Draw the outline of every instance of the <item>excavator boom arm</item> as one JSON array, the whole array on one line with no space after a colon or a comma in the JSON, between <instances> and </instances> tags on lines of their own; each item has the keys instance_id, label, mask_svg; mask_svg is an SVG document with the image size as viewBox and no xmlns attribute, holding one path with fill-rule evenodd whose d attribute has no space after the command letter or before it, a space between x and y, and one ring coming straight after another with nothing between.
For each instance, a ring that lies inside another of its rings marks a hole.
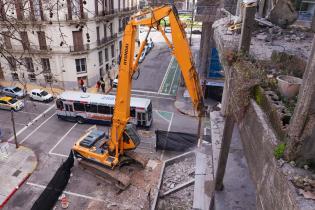
<instances>
[{"instance_id":1,"label":"excavator boom arm","mask_svg":"<svg viewBox=\"0 0 315 210\"><path fill-rule=\"evenodd\" d=\"M194 107L200 117L203 109L203 96L197 72L194 66L194 62L184 30L176 13L176 9L169 6L162 6L142 12L133 16L132 16L125 29L122 45L118 79L119 81L114 109L113 122L111 130L111 139L109 143L109 150L116 153L115 154L116 163L120 154L124 152L122 136L128 122L130 115L130 103L132 83L132 76L137 70L139 58L146 44L146 38L143 42L138 53L138 56L134 62L134 56L136 36L137 26L141 25L145 25L150 28L147 37L150 32L150 29L153 27L161 31L162 29L160 22L163 18L168 17L170 22L172 41L172 45L163 32L162 34L176 59L177 60L187 88L192 100Z\"/></svg>"}]
</instances>

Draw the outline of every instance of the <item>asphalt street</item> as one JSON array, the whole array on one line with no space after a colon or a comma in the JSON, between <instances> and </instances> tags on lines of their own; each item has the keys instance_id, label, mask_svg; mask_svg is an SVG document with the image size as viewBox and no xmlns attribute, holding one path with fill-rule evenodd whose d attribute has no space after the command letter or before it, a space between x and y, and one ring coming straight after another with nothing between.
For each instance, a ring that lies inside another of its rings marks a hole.
<instances>
[{"instance_id":1,"label":"asphalt street","mask_svg":"<svg viewBox=\"0 0 315 210\"><path fill-rule=\"evenodd\" d=\"M25 99L25 107L22 111L14 112L14 116L18 142L34 150L37 156L39 163L36 170L22 187L17 191L4 208L12 210L16 209L20 210L30 209L32 205L46 186L58 168L68 155L75 141L83 134L85 130L92 126L91 124L80 124L59 120L56 115L54 102L46 104L43 103L30 101ZM197 120L191 117L185 116L176 111L174 107L175 97L171 94L159 94L159 90L166 74L171 58L170 53L166 45L162 44L162 41L155 41L155 47L146 58L144 62L140 65L141 73L138 79L133 84L133 96L150 98L152 100L154 121L150 129L146 133L150 133L152 138L147 138L143 135L143 140L136 150L141 152L154 154L156 158L164 160L175 154L161 151L156 152L154 146L155 144L154 131L158 129L162 130L195 133L197 132ZM87 209L89 202L101 202L106 203L104 197L111 197L116 196L109 193L115 191L112 184L104 183L100 183L100 180L86 173L81 173L78 168L75 168L73 173L77 176L72 178L66 189L66 193L71 201L71 209ZM5 141L9 141L13 142L13 135L10 111L0 110L0 126L3 132L1 139ZM106 131L110 128L106 126L98 126ZM103 188L100 190L100 184ZM143 130L139 130L140 134Z\"/></svg>"}]
</instances>

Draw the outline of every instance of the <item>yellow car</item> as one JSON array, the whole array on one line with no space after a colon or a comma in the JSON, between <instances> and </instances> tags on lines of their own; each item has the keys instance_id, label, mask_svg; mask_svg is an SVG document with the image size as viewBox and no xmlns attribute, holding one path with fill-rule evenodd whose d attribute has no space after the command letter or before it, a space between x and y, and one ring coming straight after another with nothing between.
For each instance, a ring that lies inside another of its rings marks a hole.
<instances>
[{"instance_id":1,"label":"yellow car","mask_svg":"<svg viewBox=\"0 0 315 210\"><path fill-rule=\"evenodd\" d=\"M24 107L24 103L23 102L11 97L7 97L7 96L5 97L0 97L0 109L3 109L16 111L20 110Z\"/></svg>"}]
</instances>

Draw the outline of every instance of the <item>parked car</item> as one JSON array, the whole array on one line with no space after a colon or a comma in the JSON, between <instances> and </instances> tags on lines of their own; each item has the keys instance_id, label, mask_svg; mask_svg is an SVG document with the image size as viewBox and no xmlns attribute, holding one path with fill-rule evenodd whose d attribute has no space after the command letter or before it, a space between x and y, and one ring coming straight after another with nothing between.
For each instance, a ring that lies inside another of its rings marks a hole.
<instances>
[{"instance_id":1,"label":"parked car","mask_svg":"<svg viewBox=\"0 0 315 210\"><path fill-rule=\"evenodd\" d=\"M10 110L17 111L23 109L24 105L25 104L21 101L15 98L10 97L6 96L4 97L0 97L0 109Z\"/></svg>"},{"instance_id":2,"label":"parked car","mask_svg":"<svg viewBox=\"0 0 315 210\"><path fill-rule=\"evenodd\" d=\"M142 63L145 58L146 54L145 50L144 50L141 55L139 61L139 63Z\"/></svg>"},{"instance_id":3,"label":"parked car","mask_svg":"<svg viewBox=\"0 0 315 210\"><path fill-rule=\"evenodd\" d=\"M171 28L167 27L165 29L165 33L171 33Z\"/></svg>"},{"instance_id":4,"label":"parked car","mask_svg":"<svg viewBox=\"0 0 315 210\"><path fill-rule=\"evenodd\" d=\"M12 86L14 87L3 87L1 90L1 92L7 96L13 97L22 98L26 96L26 91L22 90L20 87L16 87Z\"/></svg>"},{"instance_id":5,"label":"parked car","mask_svg":"<svg viewBox=\"0 0 315 210\"><path fill-rule=\"evenodd\" d=\"M194 30L193 29L192 34L200 34L203 33L199 30Z\"/></svg>"},{"instance_id":6,"label":"parked car","mask_svg":"<svg viewBox=\"0 0 315 210\"><path fill-rule=\"evenodd\" d=\"M39 89L33 89L30 93L29 95L31 100L34 100L44 102L49 102L53 100L53 98L52 94L51 94L46 91Z\"/></svg>"},{"instance_id":7,"label":"parked car","mask_svg":"<svg viewBox=\"0 0 315 210\"><path fill-rule=\"evenodd\" d=\"M118 84L118 74L115 79L113 81L113 87L116 88L117 88Z\"/></svg>"},{"instance_id":8,"label":"parked car","mask_svg":"<svg viewBox=\"0 0 315 210\"><path fill-rule=\"evenodd\" d=\"M150 52L150 48L149 48L148 44L146 44L143 51L145 54L146 55Z\"/></svg>"},{"instance_id":9,"label":"parked car","mask_svg":"<svg viewBox=\"0 0 315 210\"><path fill-rule=\"evenodd\" d=\"M151 51L154 47L154 44L152 40L151 39L148 43L148 46Z\"/></svg>"}]
</instances>

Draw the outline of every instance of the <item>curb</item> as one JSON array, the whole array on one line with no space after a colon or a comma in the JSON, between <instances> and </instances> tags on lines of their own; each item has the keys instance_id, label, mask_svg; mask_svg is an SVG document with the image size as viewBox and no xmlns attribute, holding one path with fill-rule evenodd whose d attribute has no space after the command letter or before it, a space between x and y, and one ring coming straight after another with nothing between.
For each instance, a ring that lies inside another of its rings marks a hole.
<instances>
[{"instance_id":1,"label":"curb","mask_svg":"<svg viewBox=\"0 0 315 210\"><path fill-rule=\"evenodd\" d=\"M36 163L32 170L31 171L31 172L26 175L22 180L10 193L0 205L0 209L2 209L7 203L11 198L17 191L28 179L32 174L34 172L38 165L38 158L34 151L31 149L27 147L20 145L19 144L19 148L22 149L28 149L32 151L33 152L36 159Z\"/></svg>"},{"instance_id":2,"label":"curb","mask_svg":"<svg viewBox=\"0 0 315 210\"><path fill-rule=\"evenodd\" d=\"M2 203L1 205L0 203L0 209L4 207L4 206L10 199L15 193L26 181L31 175L31 173L30 173L25 177L23 179L11 192Z\"/></svg>"},{"instance_id":3,"label":"curb","mask_svg":"<svg viewBox=\"0 0 315 210\"><path fill-rule=\"evenodd\" d=\"M192 117L197 117L197 115L195 114L191 114L188 112L184 111L177 106L176 103L177 102L181 102L177 100L174 102L174 105L177 111L181 113L182 114Z\"/></svg>"}]
</instances>

